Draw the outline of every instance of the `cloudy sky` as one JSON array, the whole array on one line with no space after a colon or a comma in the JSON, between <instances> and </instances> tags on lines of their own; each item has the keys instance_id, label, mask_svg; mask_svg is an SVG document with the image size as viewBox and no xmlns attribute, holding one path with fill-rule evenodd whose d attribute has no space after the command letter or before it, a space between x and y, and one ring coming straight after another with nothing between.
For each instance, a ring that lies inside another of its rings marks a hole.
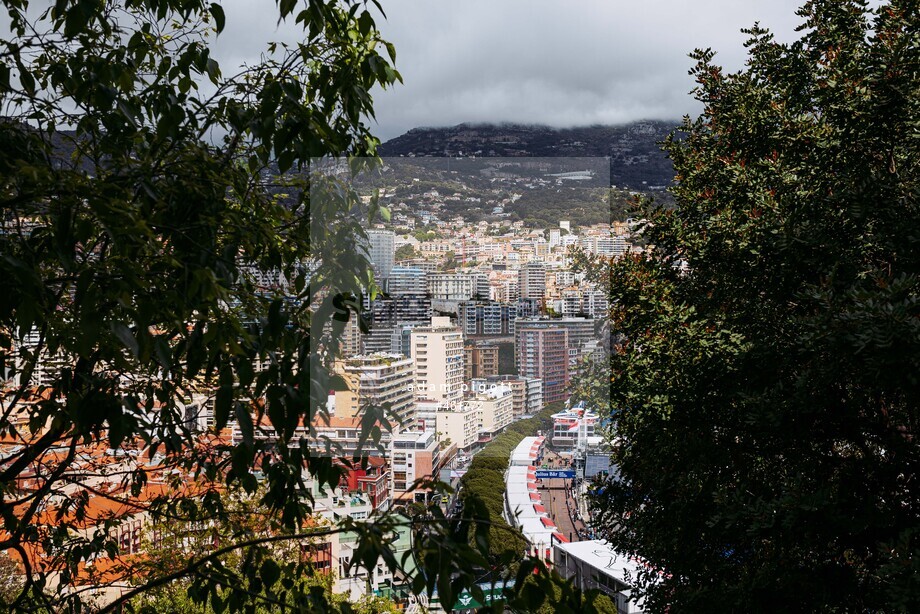
<instances>
[{"instance_id":1,"label":"cloudy sky","mask_svg":"<svg viewBox=\"0 0 920 614\"><path fill-rule=\"evenodd\" d=\"M406 83L376 95L377 135L386 140L417 126L439 126L470 122L509 121L567 126L597 123L619 123L640 119L677 119L700 109L688 94L694 83L686 73L693 63L686 55L696 47L716 49L718 62L730 69L743 67L745 35L739 30L758 21L776 33L778 40L792 40L800 20L794 13L801 0L380 0L388 19L378 19L379 28L397 48L397 65ZM220 40L222 65L257 55L266 40L294 37L297 30L287 26L277 27L271 11L255 0L227 0L227 28Z\"/></svg>"}]
</instances>

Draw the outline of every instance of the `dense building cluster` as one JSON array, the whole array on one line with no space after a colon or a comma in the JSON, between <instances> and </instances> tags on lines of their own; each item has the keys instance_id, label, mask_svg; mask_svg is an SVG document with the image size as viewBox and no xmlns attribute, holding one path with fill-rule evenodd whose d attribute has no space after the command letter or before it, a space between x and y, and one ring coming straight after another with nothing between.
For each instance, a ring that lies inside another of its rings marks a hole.
<instances>
[{"instance_id":1,"label":"dense building cluster","mask_svg":"<svg viewBox=\"0 0 920 614\"><path fill-rule=\"evenodd\" d=\"M602 257L615 257L631 250L623 224L576 228L565 221L545 230L529 230L507 219L470 225L460 219L440 219L437 191L431 191L429 210L408 216L393 202L393 221L368 229L360 244L373 269L374 281L381 291L362 296L364 327L353 316L345 327L332 369L338 384L328 391L326 406L312 421L298 424L288 445L309 445L311 454L331 456L344 471L342 481L332 491L307 474L315 526L371 519L373 515L418 503L446 503L431 485L438 480L455 485L473 456L515 422L541 412L547 404L567 401L571 382L587 359L603 357L607 294L572 267L572 247ZM116 452L96 443L77 446L91 480L79 480L58 494L37 517L39 529L67 511L67 497L87 497L86 511L77 524L89 537L100 526L118 525L120 549L117 558L87 566L70 581L76 586L98 584L100 572L113 581L123 571L122 583L108 581L101 602L116 597L130 581L129 564L162 542L146 505L152 500L221 488L185 470L142 441L132 441ZM334 532L310 544L303 554L318 570L332 573L335 591L357 597L370 591L380 595L406 579L394 577L384 564L368 570L349 565L358 541L349 532ZM271 444L278 435L264 415L251 426L234 414L226 428L216 431L215 388L192 384L181 402L185 428L199 439L202 449L241 444L251 430L256 442ZM35 394L68 363L68 358L42 348L37 330L15 339L15 359L41 351L35 370L17 369L18 379L8 378L7 389L24 386ZM292 282L279 273L242 264L242 280L264 294L294 296ZM29 424L25 410L15 432L0 440L0 453L10 456L45 432L47 426ZM369 408L381 412L387 424L372 445L367 440L364 418ZM149 476L139 492L129 492L117 476L142 470ZM54 469L45 459L30 479L16 486L24 493L37 487L42 474ZM421 213L431 231L418 234L413 226ZM393 536L399 549L411 548L409 534ZM32 555L35 565L50 564L37 549ZM535 516L546 534L559 533ZM256 373L267 369L269 364L253 364Z\"/></svg>"}]
</instances>

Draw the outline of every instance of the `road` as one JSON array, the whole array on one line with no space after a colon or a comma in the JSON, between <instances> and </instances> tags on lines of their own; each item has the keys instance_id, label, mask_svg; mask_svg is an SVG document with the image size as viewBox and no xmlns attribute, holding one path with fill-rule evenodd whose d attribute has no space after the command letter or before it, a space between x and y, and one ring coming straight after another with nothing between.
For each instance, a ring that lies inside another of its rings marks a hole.
<instances>
[{"instance_id":1,"label":"road","mask_svg":"<svg viewBox=\"0 0 920 614\"><path fill-rule=\"evenodd\" d=\"M577 502L571 494L571 480L556 478L554 479L543 479L540 488L541 501L562 534L572 541L580 540L578 531L586 529L584 523L578 519L573 521L577 507ZM554 452L547 452L544 457L544 462L552 468L568 467L566 460L559 458Z\"/></svg>"}]
</instances>

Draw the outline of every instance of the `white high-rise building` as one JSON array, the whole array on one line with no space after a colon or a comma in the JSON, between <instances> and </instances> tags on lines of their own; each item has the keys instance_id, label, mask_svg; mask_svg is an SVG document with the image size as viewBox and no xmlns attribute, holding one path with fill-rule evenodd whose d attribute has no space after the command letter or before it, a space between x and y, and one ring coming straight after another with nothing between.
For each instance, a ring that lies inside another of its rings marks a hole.
<instances>
[{"instance_id":1,"label":"white high-rise building","mask_svg":"<svg viewBox=\"0 0 920 614\"><path fill-rule=\"evenodd\" d=\"M372 265L377 283L381 284L383 280L389 278L395 262L395 235L393 231L380 229L369 229L367 233L369 246L368 251L368 257Z\"/></svg>"},{"instance_id":2,"label":"white high-rise building","mask_svg":"<svg viewBox=\"0 0 920 614\"><path fill-rule=\"evenodd\" d=\"M578 289L571 289L569 290L563 290L561 294L561 299L558 301L559 305L556 310L561 312L563 316L573 316L582 313L582 296Z\"/></svg>"},{"instance_id":3,"label":"white high-rise building","mask_svg":"<svg viewBox=\"0 0 920 614\"><path fill-rule=\"evenodd\" d=\"M410 342L411 356L416 365L415 378L415 389L416 399L422 401L437 401L449 407L462 402L465 367L464 337L461 328L453 325L449 317L433 317L430 326L413 329Z\"/></svg>"},{"instance_id":4,"label":"white high-rise building","mask_svg":"<svg viewBox=\"0 0 920 614\"><path fill-rule=\"evenodd\" d=\"M465 451L470 449L478 441L480 412L474 404L461 403L450 409L438 410L436 416L436 431L441 442L449 442L456 445L458 449Z\"/></svg>"},{"instance_id":5,"label":"white high-rise building","mask_svg":"<svg viewBox=\"0 0 920 614\"><path fill-rule=\"evenodd\" d=\"M418 267L406 266L393 266L390 272L388 279L387 292L392 295L428 295L428 272Z\"/></svg>"},{"instance_id":6,"label":"white high-rise building","mask_svg":"<svg viewBox=\"0 0 920 614\"><path fill-rule=\"evenodd\" d=\"M620 239L620 250L619 254L616 252L617 237L606 235L593 235L581 237L580 243L582 248L591 253L602 256L609 256L622 254L624 240Z\"/></svg>"},{"instance_id":7,"label":"white high-rise building","mask_svg":"<svg viewBox=\"0 0 920 614\"><path fill-rule=\"evenodd\" d=\"M519 282L520 298L535 299L541 300L545 297L546 291L546 267L544 263L536 261L531 261L521 266L519 273Z\"/></svg>"},{"instance_id":8,"label":"white high-rise building","mask_svg":"<svg viewBox=\"0 0 920 614\"><path fill-rule=\"evenodd\" d=\"M500 387L509 387L512 392L512 421L526 415L534 415L543 409L542 383L541 379L512 375L500 375L475 379L470 382L470 389L477 393Z\"/></svg>"},{"instance_id":9,"label":"white high-rise building","mask_svg":"<svg viewBox=\"0 0 920 614\"><path fill-rule=\"evenodd\" d=\"M561 237L560 241L563 249L568 249L569 247L578 243L578 235L569 234Z\"/></svg>"},{"instance_id":10,"label":"white high-rise building","mask_svg":"<svg viewBox=\"0 0 920 614\"><path fill-rule=\"evenodd\" d=\"M586 290L582 292L582 303L581 312L586 314L593 318L602 318L607 317L608 313L609 304L607 295L602 290Z\"/></svg>"},{"instance_id":11,"label":"white high-rise building","mask_svg":"<svg viewBox=\"0 0 920 614\"><path fill-rule=\"evenodd\" d=\"M488 300L490 287L488 277L481 273L436 273L428 275L428 292L433 300L458 302L471 299L478 296L484 300Z\"/></svg>"},{"instance_id":12,"label":"white high-rise building","mask_svg":"<svg viewBox=\"0 0 920 614\"><path fill-rule=\"evenodd\" d=\"M513 392L511 386L497 385L471 395L463 402L474 406L478 414L477 423L480 436L491 439L503 430L511 423L513 416Z\"/></svg>"},{"instance_id":13,"label":"white high-rise building","mask_svg":"<svg viewBox=\"0 0 920 614\"><path fill-rule=\"evenodd\" d=\"M557 287L567 287L573 285L576 280L576 276L574 272L568 269L563 269L555 272L555 282Z\"/></svg>"}]
</instances>

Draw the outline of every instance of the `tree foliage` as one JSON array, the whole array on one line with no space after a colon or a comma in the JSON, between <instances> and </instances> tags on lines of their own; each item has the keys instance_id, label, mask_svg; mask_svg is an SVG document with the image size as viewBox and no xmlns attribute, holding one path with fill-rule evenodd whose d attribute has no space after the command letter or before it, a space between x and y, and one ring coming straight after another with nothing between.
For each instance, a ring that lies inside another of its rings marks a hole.
<instances>
[{"instance_id":1,"label":"tree foliage","mask_svg":"<svg viewBox=\"0 0 920 614\"><path fill-rule=\"evenodd\" d=\"M6 39L0 40L0 225L0 360L5 380L0 411L0 435L15 448L0 461L0 546L25 566L26 583L14 606L44 608L79 607L81 592L72 590L90 562L118 555L118 517L99 522L94 532L85 531L93 477L86 473L86 456L94 445L123 460L139 450L145 459L118 476L119 496L139 496L153 479L152 471L166 472L171 490L146 501L144 514L204 521L226 513L215 487L240 488L253 494L261 480L260 502L290 531L300 527L312 510L302 487L305 471L327 484L338 484L339 471L327 456L308 452L310 430L330 387L324 366L361 288L373 288L366 259L355 246L362 230L350 212L357 198L332 179L311 181L305 172L310 157L372 155L376 142L364 122L373 115L371 89L397 82L393 47L380 38L370 8L360 1L277 1L278 17L303 27L300 42L269 45L260 62L226 75L211 50L227 19L220 4L196 0L58 1L43 9L22 0L4 0ZM195 431L189 409L213 406L207 445ZM216 607L217 593L202 590L196 601ZM279 278L279 284L264 288L257 274ZM238 437L231 440L223 429L236 423ZM242 608L244 596L220 607Z\"/></svg>"},{"instance_id":2,"label":"tree foliage","mask_svg":"<svg viewBox=\"0 0 920 614\"><path fill-rule=\"evenodd\" d=\"M402 245L395 250L395 257L394 255L396 261L407 260L412 259L416 257L416 251L413 245L408 243Z\"/></svg>"},{"instance_id":3,"label":"tree foliage","mask_svg":"<svg viewBox=\"0 0 920 614\"><path fill-rule=\"evenodd\" d=\"M749 30L747 68L729 75L714 63L712 51L695 51L696 96L705 106L700 118L684 122L682 139L672 138L664 145L676 165L675 209L647 211L649 253L611 265L612 328L625 336L613 358L612 400L617 410L615 461L623 478L600 489L593 508L614 548L639 556L650 565L638 580L652 610L768 611L779 607L815 611L908 611L920 608L920 516L918 425L920 392L920 204L917 199L920 120L920 36L917 1L893 0L872 9L858 0L814 0L798 11L804 21L800 40L784 45L758 25Z\"/></svg>"},{"instance_id":4,"label":"tree foliage","mask_svg":"<svg viewBox=\"0 0 920 614\"><path fill-rule=\"evenodd\" d=\"M204 523L176 518L157 518L152 533L156 539L145 544L145 558L134 564L135 583L143 588L145 580L162 577L165 572L181 572L187 560L213 549L214 544L230 544L243 537L250 541L275 539L247 549L231 549L213 559L211 573L181 575L173 581L144 590L127 603L130 608L140 613L178 612L185 614L195 614L225 610L230 603L245 602L259 614L288 609L292 611L322 611L347 613L396 612L395 604L369 594L357 604L350 604L346 595L333 594L336 569L317 569L312 556L332 533L343 533L328 520L316 519L301 530L299 539L278 523L276 515L258 503L259 497L237 491L222 494L226 512L214 522ZM203 592L209 593L207 601L198 597Z\"/></svg>"}]
</instances>

